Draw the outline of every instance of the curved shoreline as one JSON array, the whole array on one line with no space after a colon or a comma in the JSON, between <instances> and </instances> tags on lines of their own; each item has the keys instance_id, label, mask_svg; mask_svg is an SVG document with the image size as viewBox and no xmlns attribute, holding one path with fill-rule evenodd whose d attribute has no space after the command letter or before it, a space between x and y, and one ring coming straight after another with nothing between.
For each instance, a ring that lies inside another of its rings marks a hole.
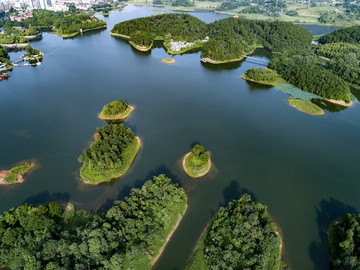
<instances>
[{"instance_id":1,"label":"curved shoreline","mask_svg":"<svg viewBox=\"0 0 360 270\"><path fill-rule=\"evenodd\" d=\"M188 208L188 204L186 202L186 207L183 213L179 216L177 221L175 225L171 231L166 238L164 243L162 247L160 248L159 253L151 262L151 266L155 265L158 260L161 256L164 250L171 238L174 233L177 229L182 220L186 213Z\"/></svg>"},{"instance_id":2,"label":"curved shoreline","mask_svg":"<svg viewBox=\"0 0 360 270\"><path fill-rule=\"evenodd\" d=\"M242 58L228 60L226 61L220 61L214 60L210 58L201 58L200 61L204 63L217 64L224 64L226 63L237 62L242 60L246 57L240 57Z\"/></svg>"},{"instance_id":3,"label":"curved shoreline","mask_svg":"<svg viewBox=\"0 0 360 270\"><path fill-rule=\"evenodd\" d=\"M89 29L84 29L86 30L79 29L78 32L76 32L69 34L57 35L63 38L75 37L76 36L82 33L88 32L91 31L100 29L107 28L107 25L103 25L105 26L101 26Z\"/></svg>"},{"instance_id":4,"label":"curved shoreline","mask_svg":"<svg viewBox=\"0 0 360 270\"><path fill-rule=\"evenodd\" d=\"M131 159L129 163L122 166L121 168L126 167L125 171L119 170L121 172L115 173L113 173L109 176L107 175L103 177L100 179L93 178L89 180L90 179L82 175L82 168L83 168L85 164L84 163L80 169L80 180L86 184L93 185L97 185L103 183L110 182L111 180L119 178L126 174L131 166L138 153L139 149L141 148L142 144L140 137L136 136L135 137L137 140L137 142L134 148L135 148L136 152Z\"/></svg>"},{"instance_id":5,"label":"curved shoreline","mask_svg":"<svg viewBox=\"0 0 360 270\"><path fill-rule=\"evenodd\" d=\"M129 41L129 44L136 49L140 51L145 52L151 50L151 49L153 45L153 42L149 47L141 46L140 46L131 41Z\"/></svg>"},{"instance_id":6,"label":"curved shoreline","mask_svg":"<svg viewBox=\"0 0 360 270\"><path fill-rule=\"evenodd\" d=\"M272 82L259 81L252 79L249 78L245 75L247 74L244 74L240 76L242 79L253 82L264 85L268 86L272 86L275 87L283 83L286 83L286 81L281 78L279 78L273 82L271 83Z\"/></svg>"},{"instance_id":7,"label":"curved shoreline","mask_svg":"<svg viewBox=\"0 0 360 270\"><path fill-rule=\"evenodd\" d=\"M111 36L123 38L129 40L130 38L130 36L120 34L111 32L110 33Z\"/></svg>"},{"instance_id":8,"label":"curved shoreline","mask_svg":"<svg viewBox=\"0 0 360 270\"><path fill-rule=\"evenodd\" d=\"M200 178L206 175L210 170L212 166L211 158L210 156L208 162L208 166L207 170L201 173L197 174L197 176L196 177L190 176L188 172L190 171L186 168L186 166L185 165L187 157L191 154L193 153L191 152L190 152L186 154L185 155L183 158L182 163L182 167L184 171L189 177L196 178Z\"/></svg>"},{"instance_id":9,"label":"curved shoreline","mask_svg":"<svg viewBox=\"0 0 360 270\"><path fill-rule=\"evenodd\" d=\"M327 99L323 99L331 103L339 105L346 107L350 107L354 105L354 103L355 102L351 101L348 103L347 103L343 100Z\"/></svg>"},{"instance_id":10,"label":"curved shoreline","mask_svg":"<svg viewBox=\"0 0 360 270\"><path fill-rule=\"evenodd\" d=\"M11 169L7 170L1 170L0 173L0 185L9 185L18 183L22 183L25 181L24 176L24 175L29 173L32 169L36 167L37 164L35 162L31 162L30 168L29 166L26 171L27 172L22 173L16 175L17 181L18 182L11 183L7 183L4 181L7 176L11 173ZM12 168L13 169L17 167Z\"/></svg>"},{"instance_id":11,"label":"curved shoreline","mask_svg":"<svg viewBox=\"0 0 360 270\"><path fill-rule=\"evenodd\" d=\"M112 116L101 116L102 112L98 115L98 119L99 118L103 120L125 120L131 113L131 112L136 108L128 104L128 108L124 111L126 112L122 113ZM130 108L129 110L127 109Z\"/></svg>"}]
</instances>

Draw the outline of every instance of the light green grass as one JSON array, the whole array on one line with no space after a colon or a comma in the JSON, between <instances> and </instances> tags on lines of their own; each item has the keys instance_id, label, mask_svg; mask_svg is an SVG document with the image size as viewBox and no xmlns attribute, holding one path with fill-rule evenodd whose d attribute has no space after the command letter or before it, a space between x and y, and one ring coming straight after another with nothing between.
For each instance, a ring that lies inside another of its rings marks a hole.
<instances>
[{"instance_id":1,"label":"light green grass","mask_svg":"<svg viewBox=\"0 0 360 270\"><path fill-rule=\"evenodd\" d=\"M135 108L129 105L128 105L125 111L122 112L118 114L114 115L108 115L104 113L104 109L99 115L99 119L100 118L104 120L125 120L131 113L134 109Z\"/></svg>"},{"instance_id":2,"label":"light green grass","mask_svg":"<svg viewBox=\"0 0 360 270\"><path fill-rule=\"evenodd\" d=\"M321 108L314 104L310 102L305 101L298 99L287 99L288 103L293 107L299 110L308 114L315 115L324 115L324 111Z\"/></svg>"},{"instance_id":3,"label":"light green grass","mask_svg":"<svg viewBox=\"0 0 360 270\"><path fill-rule=\"evenodd\" d=\"M277 86L281 84L286 83L286 81L280 77L279 77L274 81L273 82L267 81L258 81L248 78L249 77L245 74L244 74L240 77L246 80L254 82L265 85L272 86Z\"/></svg>"},{"instance_id":4,"label":"light green grass","mask_svg":"<svg viewBox=\"0 0 360 270\"><path fill-rule=\"evenodd\" d=\"M170 58L166 58L162 60L162 62L171 64L175 63L175 59Z\"/></svg>"},{"instance_id":5,"label":"light green grass","mask_svg":"<svg viewBox=\"0 0 360 270\"><path fill-rule=\"evenodd\" d=\"M135 137L129 146L123 151L122 155L124 158L124 163L120 166L115 165L115 167L111 169L104 171L100 171L94 170L90 168L87 162L84 163L80 170L80 176L86 184L96 185L103 182L108 182L113 179L118 178L124 175L128 170L136 156L141 146L141 141Z\"/></svg>"},{"instance_id":6,"label":"light green grass","mask_svg":"<svg viewBox=\"0 0 360 270\"><path fill-rule=\"evenodd\" d=\"M9 170L9 174L4 178L4 182L7 184L13 184L18 182L18 178L17 177L18 175L22 175L22 176L26 173L27 173L33 168L37 165L35 164L37 163L28 161L22 165L15 167Z\"/></svg>"},{"instance_id":7,"label":"light green grass","mask_svg":"<svg viewBox=\"0 0 360 270\"><path fill-rule=\"evenodd\" d=\"M209 171L211 167L210 155L209 151L204 153L209 155L209 157L206 163L204 165L204 161L198 158L192 153L191 153L185 157L184 167L183 168L186 174L193 178L198 178L203 176L207 174Z\"/></svg>"}]
</instances>

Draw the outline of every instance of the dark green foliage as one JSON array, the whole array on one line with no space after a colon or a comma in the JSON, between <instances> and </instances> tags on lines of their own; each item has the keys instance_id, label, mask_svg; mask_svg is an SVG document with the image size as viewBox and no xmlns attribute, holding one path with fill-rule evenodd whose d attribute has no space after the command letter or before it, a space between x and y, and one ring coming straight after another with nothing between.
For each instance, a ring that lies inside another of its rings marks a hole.
<instances>
[{"instance_id":1,"label":"dark green foliage","mask_svg":"<svg viewBox=\"0 0 360 270\"><path fill-rule=\"evenodd\" d=\"M294 24L286 22L278 22L258 21L239 18L237 19L231 17L220 20L213 23L209 24L209 37L217 40L213 41L211 40L205 44L202 49L202 57L208 57L214 60L224 60L237 59L246 53L248 53L257 46L262 45L272 51L286 51L290 53L302 51L310 45L313 36L306 30Z\"/></svg>"},{"instance_id":2,"label":"dark green foliage","mask_svg":"<svg viewBox=\"0 0 360 270\"><path fill-rule=\"evenodd\" d=\"M103 21L94 17L91 17L87 15L70 15L72 16L67 16L62 18L55 21L54 25L58 33L63 35L77 33L81 29L86 30L104 26L107 24Z\"/></svg>"},{"instance_id":3,"label":"dark green foliage","mask_svg":"<svg viewBox=\"0 0 360 270\"><path fill-rule=\"evenodd\" d=\"M115 201L114 205L106 212L102 212L92 215L87 215L83 212L79 212L75 215L69 215L59 207L59 203L51 203L34 206L26 204L3 213L0 217L0 268L21 269L138 269L151 269L151 257L158 255L160 248L164 243L169 231L169 224L185 211L187 198L185 192L164 175L160 175L152 181L147 181L141 189L132 189L129 197L121 201Z\"/></svg>"},{"instance_id":4,"label":"dark green foliage","mask_svg":"<svg viewBox=\"0 0 360 270\"><path fill-rule=\"evenodd\" d=\"M299 15L297 11L295 10L290 10L285 13L285 14L289 16L298 16Z\"/></svg>"},{"instance_id":5,"label":"dark green foliage","mask_svg":"<svg viewBox=\"0 0 360 270\"><path fill-rule=\"evenodd\" d=\"M195 6L194 2L192 2L188 0L173 0L171 3L172 6L181 6L188 7Z\"/></svg>"},{"instance_id":6,"label":"dark green foliage","mask_svg":"<svg viewBox=\"0 0 360 270\"><path fill-rule=\"evenodd\" d=\"M321 45L319 46L316 51L317 54L328 58L338 58L343 57L348 54L352 53L356 54L359 59L360 57L360 46L354 44L346 43L327 43L329 44Z\"/></svg>"},{"instance_id":7,"label":"dark green foliage","mask_svg":"<svg viewBox=\"0 0 360 270\"><path fill-rule=\"evenodd\" d=\"M18 180L17 176L19 175L23 175L29 171L29 170L35 166L36 166L36 164L29 161L27 162L26 162L22 165L15 167L9 170L9 174L5 177L4 182L8 184L12 184L18 182Z\"/></svg>"},{"instance_id":8,"label":"dark green foliage","mask_svg":"<svg viewBox=\"0 0 360 270\"><path fill-rule=\"evenodd\" d=\"M28 40L24 36L10 35L0 35L0 43L3 44L11 44L22 43L26 43Z\"/></svg>"},{"instance_id":9,"label":"dark green foliage","mask_svg":"<svg viewBox=\"0 0 360 270\"><path fill-rule=\"evenodd\" d=\"M8 56L8 51L6 47L0 46L0 57L3 58L7 58Z\"/></svg>"},{"instance_id":10,"label":"dark green foliage","mask_svg":"<svg viewBox=\"0 0 360 270\"><path fill-rule=\"evenodd\" d=\"M345 81L330 71L314 63L310 56L309 58L302 56L295 56L291 58L279 57L273 58L269 64L269 67L275 70L287 81L302 90L313 93L325 98L332 99L350 101L350 87Z\"/></svg>"},{"instance_id":11,"label":"dark green foliage","mask_svg":"<svg viewBox=\"0 0 360 270\"><path fill-rule=\"evenodd\" d=\"M351 26L353 27L344 28L333 31L323 36L319 39L319 43L323 44L330 43L336 43L343 42L348 43L359 44L360 42L360 26Z\"/></svg>"},{"instance_id":12,"label":"dark green foliage","mask_svg":"<svg viewBox=\"0 0 360 270\"><path fill-rule=\"evenodd\" d=\"M131 130L131 129L126 127L122 124L115 124L113 125L106 125L101 128L97 128L97 132L101 135L101 139L92 142L90 148L83 150L83 156L79 156L79 161L82 162L91 169L98 171L110 170L116 166L120 166L124 163L124 159L123 152L132 142L135 138L135 136Z\"/></svg>"},{"instance_id":13,"label":"dark green foliage","mask_svg":"<svg viewBox=\"0 0 360 270\"><path fill-rule=\"evenodd\" d=\"M120 99L121 100L111 102L105 106L104 107L102 113L105 115L111 116L116 115L125 111L128 107L127 103L124 100Z\"/></svg>"},{"instance_id":14,"label":"dark green foliage","mask_svg":"<svg viewBox=\"0 0 360 270\"><path fill-rule=\"evenodd\" d=\"M236 9L241 6L250 6L251 2L249 1L230 1L228 2L223 2L218 6L216 8L217 11L233 10Z\"/></svg>"},{"instance_id":15,"label":"dark green foliage","mask_svg":"<svg viewBox=\"0 0 360 270\"><path fill-rule=\"evenodd\" d=\"M250 79L257 81L262 81L273 82L278 78L277 73L271 70L259 68L253 67L255 68L248 69L246 72L246 76Z\"/></svg>"},{"instance_id":16,"label":"dark green foliage","mask_svg":"<svg viewBox=\"0 0 360 270\"><path fill-rule=\"evenodd\" d=\"M221 207L214 217L211 221L207 230L203 237L204 245L200 251L204 256L205 263L208 269L259 269L278 270L282 269L282 263L280 257L280 247L281 239L276 233L277 229L275 224L270 221L267 211L267 207L256 202L251 202L250 196L246 194L241 197L238 201L232 201L225 207Z\"/></svg>"},{"instance_id":17,"label":"dark green foliage","mask_svg":"<svg viewBox=\"0 0 360 270\"><path fill-rule=\"evenodd\" d=\"M325 67L335 74L337 75L346 81L352 84L354 84L360 86L360 70L359 63L360 57L354 53L349 53L341 57L335 58L328 62Z\"/></svg>"},{"instance_id":18,"label":"dark green foliage","mask_svg":"<svg viewBox=\"0 0 360 270\"><path fill-rule=\"evenodd\" d=\"M178 41L181 40L185 40L189 42L197 40L201 40L205 38L207 30L206 24L202 21L190 15L184 14L165 14L148 17L145 17L131 20L119 23L115 25L111 32L124 35L130 36L134 33L138 31L146 32L150 35L156 37L162 37L163 40L169 33L171 38Z\"/></svg>"},{"instance_id":19,"label":"dark green foliage","mask_svg":"<svg viewBox=\"0 0 360 270\"><path fill-rule=\"evenodd\" d=\"M359 223L360 219L360 214L354 215L348 214L336 220L331 223L328 229L328 237L332 264L334 270L343 270L360 269L360 225Z\"/></svg>"},{"instance_id":20,"label":"dark green foliage","mask_svg":"<svg viewBox=\"0 0 360 270\"><path fill-rule=\"evenodd\" d=\"M93 4L92 7L94 10L95 11L103 11L105 14L104 9L108 10L106 11L111 11L112 9L112 5L108 3L105 3L101 4Z\"/></svg>"},{"instance_id":21,"label":"dark green foliage","mask_svg":"<svg viewBox=\"0 0 360 270\"><path fill-rule=\"evenodd\" d=\"M135 31L137 32L133 32L131 35L130 41L137 45L142 46L148 47L152 45L153 44L153 40L154 38L151 33L143 31Z\"/></svg>"}]
</instances>

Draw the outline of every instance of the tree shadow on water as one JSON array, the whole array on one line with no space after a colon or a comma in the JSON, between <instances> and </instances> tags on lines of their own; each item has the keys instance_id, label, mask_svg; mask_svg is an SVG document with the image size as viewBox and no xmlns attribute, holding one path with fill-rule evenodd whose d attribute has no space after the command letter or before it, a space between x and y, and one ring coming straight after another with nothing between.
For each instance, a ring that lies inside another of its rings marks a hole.
<instances>
[{"instance_id":1,"label":"tree shadow on water","mask_svg":"<svg viewBox=\"0 0 360 270\"><path fill-rule=\"evenodd\" d=\"M172 183L175 183L179 185L180 186L182 186L180 181L178 177L171 172L169 168L168 168L164 165L162 165L157 168L149 172L144 180L152 180L154 176L160 176L158 175L163 174L167 177L171 179Z\"/></svg>"},{"instance_id":2,"label":"tree shadow on water","mask_svg":"<svg viewBox=\"0 0 360 270\"><path fill-rule=\"evenodd\" d=\"M256 201L256 197L254 193L250 191L245 188L240 189L239 183L237 181L233 180L231 182L228 187L227 187L223 190L224 204L226 205L233 200L238 200L241 196L245 194L249 194L250 195L252 200L255 201Z\"/></svg>"},{"instance_id":3,"label":"tree shadow on water","mask_svg":"<svg viewBox=\"0 0 360 270\"><path fill-rule=\"evenodd\" d=\"M352 214L357 213L357 210L353 207L349 205L346 205L339 201L333 198L329 198L329 200L322 199L318 207L314 207L317 215L318 234L319 234L320 241L313 241L310 245L309 251L312 262L313 261L315 269L318 270L330 269L330 260L329 255L327 238L326 231L330 223L337 218L343 216L348 213Z\"/></svg>"},{"instance_id":4,"label":"tree shadow on water","mask_svg":"<svg viewBox=\"0 0 360 270\"><path fill-rule=\"evenodd\" d=\"M70 194L66 192L61 193L61 192L51 194L47 191L45 191L37 195L33 196L30 197L25 200L24 200L22 204L28 203L29 204L38 204L55 201L69 201L70 199Z\"/></svg>"}]
</instances>

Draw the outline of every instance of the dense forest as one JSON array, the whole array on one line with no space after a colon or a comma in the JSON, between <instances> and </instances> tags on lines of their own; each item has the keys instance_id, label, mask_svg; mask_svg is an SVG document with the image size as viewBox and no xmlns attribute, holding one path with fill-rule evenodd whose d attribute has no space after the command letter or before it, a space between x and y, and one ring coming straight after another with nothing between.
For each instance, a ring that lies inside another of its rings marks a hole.
<instances>
[{"instance_id":1,"label":"dense forest","mask_svg":"<svg viewBox=\"0 0 360 270\"><path fill-rule=\"evenodd\" d=\"M153 38L156 38L164 40L186 41L191 42L191 41L202 40L205 38L207 31L207 25L202 21L188 14L165 14L135 19L116 24L111 31L112 33L126 35L131 37L135 32L141 31L141 37L144 37L146 33ZM149 39L143 38L146 44L136 43L137 45L144 46L148 44ZM137 42L141 42L140 38Z\"/></svg>"},{"instance_id":2,"label":"dense forest","mask_svg":"<svg viewBox=\"0 0 360 270\"><path fill-rule=\"evenodd\" d=\"M81 29L84 31L92 29L106 26L106 23L103 21L94 17L91 17L87 15L70 15L72 16L67 16L62 18L55 21L54 26L58 34L63 35L78 33Z\"/></svg>"},{"instance_id":3,"label":"dense forest","mask_svg":"<svg viewBox=\"0 0 360 270\"><path fill-rule=\"evenodd\" d=\"M360 42L360 26L351 26L353 27L343 28L339 29L331 32L323 36L319 39L319 43L321 44L332 43L336 43L343 42L348 43L359 44Z\"/></svg>"},{"instance_id":4,"label":"dense forest","mask_svg":"<svg viewBox=\"0 0 360 270\"><path fill-rule=\"evenodd\" d=\"M277 232L277 226L271 221L267 212L267 207L257 202L251 202L250 195L245 194L237 201L232 201L225 207L221 207L210 222L203 236L198 245L194 255L187 269L192 270L223 269L246 269L279 270L283 268L283 263L280 257L280 249L281 239Z\"/></svg>"},{"instance_id":5,"label":"dense forest","mask_svg":"<svg viewBox=\"0 0 360 270\"><path fill-rule=\"evenodd\" d=\"M83 211L75 213L73 208L68 204L60 202L54 202L37 205L31 205L25 204L5 212L0 217L0 268L41 270L64 269L150 269L166 239L186 210L187 204L187 198L185 192L164 175L161 175L144 183L141 189L132 189L129 196L120 201L115 201L114 205L107 211L101 211L95 214L89 214Z\"/></svg>"},{"instance_id":6,"label":"dense forest","mask_svg":"<svg viewBox=\"0 0 360 270\"><path fill-rule=\"evenodd\" d=\"M258 81L273 82L278 79L278 77L277 73L271 70L254 67L255 68L248 69L245 74L246 74L247 78L251 79L252 80Z\"/></svg>"},{"instance_id":7,"label":"dense forest","mask_svg":"<svg viewBox=\"0 0 360 270\"><path fill-rule=\"evenodd\" d=\"M334 270L343 270L360 269L360 241L359 243L360 235L360 214L354 215L346 214L345 216L337 219L332 222L327 230L330 252L332 265Z\"/></svg>"},{"instance_id":8,"label":"dense forest","mask_svg":"<svg viewBox=\"0 0 360 270\"><path fill-rule=\"evenodd\" d=\"M95 179L99 180L105 178L115 178L117 173L125 168L127 169L136 155L139 146L136 138L131 129L126 127L122 124L116 124L112 125L106 125L101 128L97 128L97 132L93 135L94 139L89 148L83 151L83 155L79 156L78 161L84 163L80 170L80 176L88 180Z\"/></svg>"},{"instance_id":9,"label":"dense forest","mask_svg":"<svg viewBox=\"0 0 360 270\"><path fill-rule=\"evenodd\" d=\"M278 52L278 51L297 52L302 51L309 47L313 36L306 30L294 24L285 22L274 22L250 20L239 18L237 19L229 17L209 24L209 30L208 34L211 42L206 42L202 48L202 57L221 61L240 58L257 46L263 46L271 51Z\"/></svg>"},{"instance_id":10,"label":"dense forest","mask_svg":"<svg viewBox=\"0 0 360 270\"><path fill-rule=\"evenodd\" d=\"M125 112L128 107L128 104L123 100L121 99L117 101L113 101L109 103L105 106L104 107L102 111L103 114L109 116L116 115L120 113Z\"/></svg>"},{"instance_id":11,"label":"dense forest","mask_svg":"<svg viewBox=\"0 0 360 270\"><path fill-rule=\"evenodd\" d=\"M343 100L349 103L350 99L350 87L345 81L327 69L319 65L315 64L311 57L305 57L302 55L298 55L289 58L284 56L280 57L274 57L269 64L269 67L275 70L287 81L300 89L320 96L324 98L330 99Z\"/></svg>"}]
</instances>

